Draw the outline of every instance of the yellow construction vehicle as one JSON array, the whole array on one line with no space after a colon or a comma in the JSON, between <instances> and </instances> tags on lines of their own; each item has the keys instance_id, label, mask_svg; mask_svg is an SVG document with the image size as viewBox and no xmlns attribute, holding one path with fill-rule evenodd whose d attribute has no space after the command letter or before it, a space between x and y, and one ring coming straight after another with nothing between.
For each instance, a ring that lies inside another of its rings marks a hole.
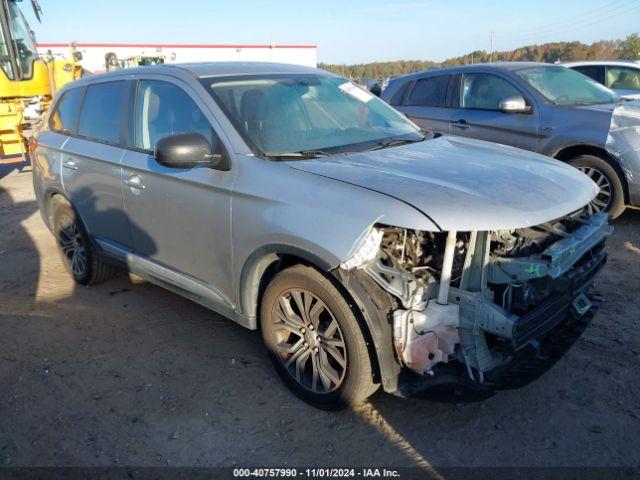
<instances>
[{"instance_id":1,"label":"yellow construction vehicle","mask_svg":"<svg viewBox=\"0 0 640 480\"><path fill-rule=\"evenodd\" d=\"M44 57L37 52L34 35L19 7L23 0L0 0L0 163L3 157L21 155L26 152L26 141L23 133L25 106L32 112L30 116L42 117L48 107L55 92L63 85L82 76L81 55L71 44L69 59L56 58L51 55ZM42 12L36 0L30 0L38 22Z\"/></svg>"}]
</instances>

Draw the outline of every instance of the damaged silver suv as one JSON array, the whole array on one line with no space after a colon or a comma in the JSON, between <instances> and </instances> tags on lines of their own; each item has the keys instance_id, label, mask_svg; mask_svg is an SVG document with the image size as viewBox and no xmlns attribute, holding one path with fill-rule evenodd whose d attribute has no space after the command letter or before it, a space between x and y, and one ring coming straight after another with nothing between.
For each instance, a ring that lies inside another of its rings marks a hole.
<instances>
[{"instance_id":1,"label":"damaged silver suv","mask_svg":"<svg viewBox=\"0 0 640 480\"><path fill-rule=\"evenodd\" d=\"M583 173L557 161L510 147L456 137L428 137L394 109L343 78L315 69L277 64L213 63L139 68L90 77L68 85L58 97L44 126L31 145L35 189L43 217L58 241L62 256L74 280L87 286L106 279L120 266L253 329L259 328L278 373L298 396L320 408L337 408L367 399L378 387L403 397L425 392L484 395L530 383L561 357L587 326L600 302L591 284L605 262L604 241L611 231L605 214L590 214L586 207L599 190Z\"/></svg>"}]
</instances>

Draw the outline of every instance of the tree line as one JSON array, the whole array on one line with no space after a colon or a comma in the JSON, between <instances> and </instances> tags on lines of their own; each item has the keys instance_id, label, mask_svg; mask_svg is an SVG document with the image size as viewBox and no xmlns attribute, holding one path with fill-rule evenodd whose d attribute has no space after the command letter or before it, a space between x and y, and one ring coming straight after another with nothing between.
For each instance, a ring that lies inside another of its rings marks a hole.
<instances>
[{"instance_id":1,"label":"tree line","mask_svg":"<svg viewBox=\"0 0 640 480\"><path fill-rule=\"evenodd\" d=\"M478 50L465 55L448 59L442 62L437 62L425 60L405 60L349 65L330 64L320 63L318 67L348 78L358 79L367 78L379 79L397 75L402 75L431 68L451 66L474 63L485 63L491 61L530 61L551 63L581 60L640 59L640 37L636 33L623 40L603 40L588 45L577 41L573 42L558 42L520 47L512 51L489 52L482 50Z\"/></svg>"}]
</instances>

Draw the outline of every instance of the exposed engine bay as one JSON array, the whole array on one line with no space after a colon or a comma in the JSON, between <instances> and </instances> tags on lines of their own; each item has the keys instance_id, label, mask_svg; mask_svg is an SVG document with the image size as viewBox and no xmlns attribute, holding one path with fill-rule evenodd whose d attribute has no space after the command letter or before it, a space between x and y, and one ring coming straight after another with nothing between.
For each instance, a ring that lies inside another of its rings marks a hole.
<instances>
[{"instance_id":1,"label":"exposed engine bay","mask_svg":"<svg viewBox=\"0 0 640 480\"><path fill-rule=\"evenodd\" d=\"M519 349L532 345L569 315L582 316L592 308L587 292L595 275L605 263L604 239L613 232L605 214L588 215L581 211L555 221L527 228L486 232L427 232L377 225L370 230L376 234L368 244L368 253L362 256L362 264L355 267L364 271L395 300L394 310L387 312L393 323L393 339L396 356L401 365L420 375L436 376L439 366L452 362L460 362L471 381L483 383L488 372L509 363Z\"/></svg>"}]
</instances>

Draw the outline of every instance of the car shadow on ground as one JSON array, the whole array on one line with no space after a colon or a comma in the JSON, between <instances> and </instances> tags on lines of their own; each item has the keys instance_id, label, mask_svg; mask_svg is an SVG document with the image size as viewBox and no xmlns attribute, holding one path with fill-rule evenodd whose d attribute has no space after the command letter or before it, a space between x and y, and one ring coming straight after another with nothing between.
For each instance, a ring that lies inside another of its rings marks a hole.
<instances>
[{"instance_id":1,"label":"car shadow on ground","mask_svg":"<svg viewBox=\"0 0 640 480\"><path fill-rule=\"evenodd\" d=\"M124 274L93 288L74 287L59 258L52 237L38 216L28 180L11 175L11 188L0 192L1 251L0 316L0 390L0 465L111 465L338 466L421 466L426 477L438 478L438 467L464 465L638 464L636 383L629 387L629 344L639 340L630 318L622 318L616 308L639 312L637 299L609 306L566 358L534 384L518 391L504 392L481 403L458 405L419 400L400 400L378 391L367 404L337 413L321 412L299 401L287 391L271 367L259 334L245 329L177 295ZM623 236L613 242L612 260L615 265L640 265L640 255L624 246L640 231L640 212L631 212L616 223ZM606 281L605 290L612 294L626 278L621 267ZM621 345L611 333L613 325L631 331Z\"/></svg>"}]
</instances>

